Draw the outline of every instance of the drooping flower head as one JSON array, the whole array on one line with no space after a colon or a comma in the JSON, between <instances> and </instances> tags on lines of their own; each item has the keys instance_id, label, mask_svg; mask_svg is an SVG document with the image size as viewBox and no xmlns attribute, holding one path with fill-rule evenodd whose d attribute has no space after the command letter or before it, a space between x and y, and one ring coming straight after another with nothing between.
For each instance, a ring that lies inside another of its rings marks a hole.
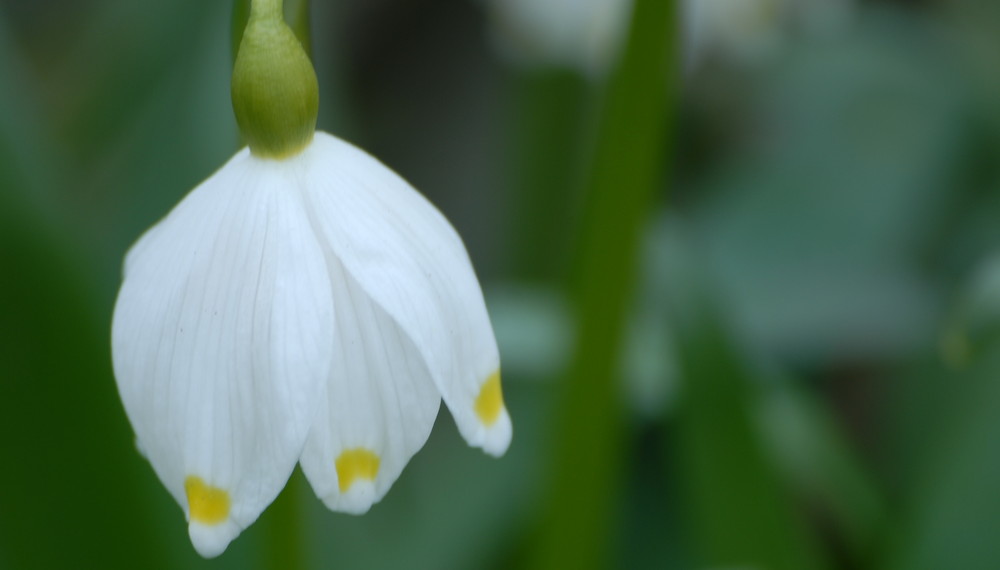
<instances>
[{"instance_id":1,"label":"drooping flower head","mask_svg":"<svg viewBox=\"0 0 1000 570\"><path fill-rule=\"evenodd\" d=\"M249 145L189 194L162 220L146 232L128 252L113 320L112 341L114 370L121 396L138 441L160 479L184 510L193 546L205 557L216 556L274 500L298 462L317 495L332 510L362 514L383 496L427 438L443 397L466 441L495 456L505 453L513 433L501 393L498 351L480 289L461 239L443 216L407 182L365 152L315 128L318 96L316 77L305 53L281 17L281 0L254 0L234 70L232 90L236 118Z\"/></svg>"}]
</instances>

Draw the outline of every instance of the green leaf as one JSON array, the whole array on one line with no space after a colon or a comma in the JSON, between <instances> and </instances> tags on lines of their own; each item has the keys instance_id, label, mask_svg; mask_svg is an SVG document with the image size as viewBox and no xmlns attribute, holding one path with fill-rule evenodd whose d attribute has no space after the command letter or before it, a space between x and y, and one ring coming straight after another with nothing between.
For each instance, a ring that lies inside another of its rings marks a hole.
<instances>
[{"instance_id":1,"label":"green leaf","mask_svg":"<svg viewBox=\"0 0 1000 570\"><path fill-rule=\"evenodd\" d=\"M0 480L0 549L13 567L127 567L144 560L143 567L164 567L165 549L155 532L152 510L146 495L150 473L135 448L117 395L110 367L109 328L110 310L102 315L95 311L91 279L39 217L4 193L0 193L0 267L0 361L4 362L0 391L0 447L4 455ZM0 186L21 183L10 175L16 171L6 164L1 169Z\"/></svg>"},{"instance_id":2,"label":"green leaf","mask_svg":"<svg viewBox=\"0 0 1000 570\"><path fill-rule=\"evenodd\" d=\"M756 415L760 401L755 377L716 308L699 266L687 263L687 280L680 279L670 295L672 324L676 327L675 338L681 381L678 397L676 466L680 469L685 506L691 518L690 527L697 548L695 558L702 565L724 567L753 567L774 570L809 570L829 567L783 485L757 428Z\"/></svg>"},{"instance_id":3,"label":"green leaf","mask_svg":"<svg viewBox=\"0 0 1000 570\"><path fill-rule=\"evenodd\" d=\"M995 347L965 370L942 375L935 383L954 395L949 406L938 406L923 418L929 438L924 441L926 452L919 466L917 482L907 490L905 506L897 522L899 530L889 550L884 568L903 570L958 568L965 570L994 569L1000 557L1000 546L996 534L1000 526L1000 495L997 491L997 483L1000 479L1000 447L996 443L1000 430L1000 350Z\"/></svg>"},{"instance_id":4,"label":"green leaf","mask_svg":"<svg viewBox=\"0 0 1000 570\"><path fill-rule=\"evenodd\" d=\"M850 445L827 406L787 380L769 383L757 414L764 445L787 487L795 492L796 496L807 497L812 512L830 523L830 532L838 543L843 544L847 556L857 563L865 562L882 538L886 521L886 505L870 473L866 471L856 450Z\"/></svg>"}]
</instances>

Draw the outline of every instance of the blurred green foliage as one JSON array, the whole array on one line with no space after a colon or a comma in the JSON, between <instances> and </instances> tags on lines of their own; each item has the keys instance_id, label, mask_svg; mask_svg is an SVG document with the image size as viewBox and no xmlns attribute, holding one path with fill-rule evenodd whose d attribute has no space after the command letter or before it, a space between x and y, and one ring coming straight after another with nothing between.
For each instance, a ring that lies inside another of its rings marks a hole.
<instances>
[{"instance_id":1,"label":"blurred green foliage","mask_svg":"<svg viewBox=\"0 0 1000 570\"><path fill-rule=\"evenodd\" d=\"M278 501L217 560L205 563L190 548L182 516L136 449L110 373L109 322L124 252L139 234L231 155L238 143L229 102L230 4L192 1L0 2L0 516L0 568L275 568L295 562L307 567L509 568L585 558L588 565L633 568L918 569L999 567L1000 393L997 256L1000 230L1000 6L989 0L856 1L846 20L819 30L793 28L767 57L733 58L721 50L687 58L655 51L679 38L656 36L605 77L506 62L491 48L486 11L470 1L313 1L312 42L322 93L320 126L364 146L427 193L462 233L486 289L505 364L505 396L516 427L513 447L500 461L467 449L446 415L383 502L362 518L327 512L297 472ZM655 73L627 62L662 58L684 71Z\"/></svg>"}]
</instances>

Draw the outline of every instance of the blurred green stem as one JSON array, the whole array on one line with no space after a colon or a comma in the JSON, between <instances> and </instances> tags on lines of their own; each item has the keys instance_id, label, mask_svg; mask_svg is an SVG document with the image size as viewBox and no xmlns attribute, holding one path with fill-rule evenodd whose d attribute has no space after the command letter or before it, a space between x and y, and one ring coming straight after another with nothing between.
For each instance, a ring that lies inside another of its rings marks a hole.
<instances>
[{"instance_id":1,"label":"blurred green stem","mask_svg":"<svg viewBox=\"0 0 1000 570\"><path fill-rule=\"evenodd\" d=\"M555 446L545 512L535 564L542 568L607 568L615 528L615 508L624 458L617 370L623 327L633 290L639 241L660 179L665 154L665 134L671 121L677 69L676 1L636 0L629 37L622 59L611 77L598 128L596 148L586 189L582 232L576 250L576 270L573 283L574 303L578 320L578 339L564 384L555 425Z\"/></svg>"},{"instance_id":2,"label":"blurred green stem","mask_svg":"<svg viewBox=\"0 0 1000 570\"><path fill-rule=\"evenodd\" d=\"M571 244L571 221L577 217L580 202L579 181L582 144L590 85L582 76L569 70L532 70L518 72L510 81L513 116L506 123L511 131L507 138L511 143L507 152L512 165L509 186L515 190L514 208L518 215L512 217L512 273L522 279L550 284L565 276L567 252Z\"/></svg>"},{"instance_id":3,"label":"blurred green stem","mask_svg":"<svg viewBox=\"0 0 1000 570\"><path fill-rule=\"evenodd\" d=\"M266 521L266 533L267 541L263 567L268 570L297 570L307 568L306 561L302 502L303 496L303 482L301 473L296 471L292 475L281 494L268 509Z\"/></svg>"}]
</instances>

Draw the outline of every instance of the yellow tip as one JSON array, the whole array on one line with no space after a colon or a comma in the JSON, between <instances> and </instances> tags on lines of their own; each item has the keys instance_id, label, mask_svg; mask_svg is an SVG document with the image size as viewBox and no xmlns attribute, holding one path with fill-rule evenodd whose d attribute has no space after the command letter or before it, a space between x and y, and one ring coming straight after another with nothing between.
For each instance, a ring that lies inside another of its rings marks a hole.
<instances>
[{"instance_id":1,"label":"yellow tip","mask_svg":"<svg viewBox=\"0 0 1000 570\"><path fill-rule=\"evenodd\" d=\"M374 482L378 471L380 460L378 456L369 449L361 448L353 448L342 452L335 461L335 465L338 476L340 493L346 492L356 480L361 479Z\"/></svg>"},{"instance_id":2,"label":"yellow tip","mask_svg":"<svg viewBox=\"0 0 1000 570\"><path fill-rule=\"evenodd\" d=\"M482 386L474 404L474 408L477 415L483 423L488 427L495 423L504 407L500 379L500 372L497 370L489 376Z\"/></svg>"},{"instance_id":3,"label":"yellow tip","mask_svg":"<svg viewBox=\"0 0 1000 570\"><path fill-rule=\"evenodd\" d=\"M225 521L228 517L230 506L230 499L228 494L225 490L207 485L201 478L192 475L185 478L185 487L191 520L204 524L213 525Z\"/></svg>"}]
</instances>

